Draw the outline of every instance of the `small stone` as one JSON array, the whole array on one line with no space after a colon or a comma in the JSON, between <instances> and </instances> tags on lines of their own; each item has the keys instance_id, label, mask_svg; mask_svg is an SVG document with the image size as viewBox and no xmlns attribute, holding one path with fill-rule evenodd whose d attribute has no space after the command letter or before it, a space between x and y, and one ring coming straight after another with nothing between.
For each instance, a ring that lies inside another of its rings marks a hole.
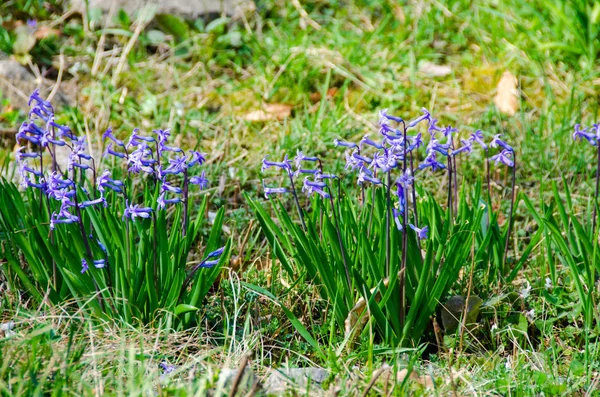
<instances>
[{"instance_id":1,"label":"small stone","mask_svg":"<svg viewBox=\"0 0 600 397\"><path fill-rule=\"evenodd\" d=\"M238 369L223 368L219 372L217 384L215 391L215 395L228 395L236 379L238 373ZM236 396L243 396L252 390L259 381L253 372L249 367L246 367L243 372L242 378L238 385Z\"/></svg>"},{"instance_id":2,"label":"small stone","mask_svg":"<svg viewBox=\"0 0 600 397\"><path fill-rule=\"evenodd\" d=\"M419 66L419 71L422 73L431 76L437 77L441 77L452 74L452 68L447 65L438 65L431 62L425 62Z\"/></svg>"},{"instance_id":3,"label":"small stone","mask_svg":"<svg viewBox=\"0 0 600 397\"><path fill-rule=\"evenodd\" d=\"M26 112L29 110L28 102L30 94L39 87L42 97L46 97L51 91L55 82L45 79L40 81L23 66L14 60L0 56L0 95L9 100L11 105ZM54 107L69 105L72 103L65 94L59 90L56 94L53 100Z\"/></svg>"},{"instance_id":4,"label":"small stone","mask_svg":"<svg viewBox=\"0 0 600 397\"><path fill-rule=\"evenodd\" d=\"M296 389L305 392L310 389L310 393L316 393L316 390L321 389L323 383L329 376L329 371L321 368L283 368L272 370L264 385L264 390L269 394L280 394L291 389Z\"/></svg>"},{"instance_id":5,"label":"small stone","mask_svg":"<svg viewBox=\"0 0 600 397\"><path fill-rule=\"evenodd\" d=\"M104 14L108 13L114 1L117 10L122 9L129 15L133 15L135 11L139 10L147 5L156 6L156 15L165 14L176 15L184 19L193 20L205 15L216 14L225 14L229 16L234 16L254 6L254 2L250 0L116 0L112 1L102 0L89 0L89 9L100 9ZM86 0L72 0L73 9L80 13L85 12Z\"/></svg>"}]
</instances>

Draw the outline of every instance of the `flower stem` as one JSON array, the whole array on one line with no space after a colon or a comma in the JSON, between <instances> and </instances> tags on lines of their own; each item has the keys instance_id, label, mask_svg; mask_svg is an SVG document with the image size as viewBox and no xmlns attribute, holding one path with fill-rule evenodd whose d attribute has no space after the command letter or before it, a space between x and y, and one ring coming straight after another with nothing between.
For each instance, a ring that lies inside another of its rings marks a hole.
<instances>
[{"instance_id":1,"label":"flower stem","mask_svg":"<svg viewBox=\"0 0 600 397\"><path fill-rule=\"evenodd\" d=\"M488 155L489 149L487 148L485 149L486 155L486 160L487 182L487 198L488 206L487 210L488 218L488 227L489 227L491 220L491 198L490 177L490 166L489 153Z\"/></svg>"},{"instance_id":2,"label":"flower stem","mask_svg":"<svg viewBox=\"0 0 600 397\"><path fill-rule=\"evenodd\" d=\"M597 216L598 197L600 184L600 145L598 145L597 154L597 164L596 183L594 199L593 219L592 228L592 235L594 235L596 230Z\"/></svg>"},{"instance_id":3,"label":"flower stem","mask_svg":"<svg viewBox=\"0 0 600 397\"><path fill-rule=\"evenodd\" d=\"M188 198L189 194L188 183L189 183L188 178L188 172L187 167L184 171L183 198L184 198L183 209L183 217L182 232L182 236L185 237L187 233L188 221Z\"/></svg>"},{"instance_id":4,"label":"flower stem","mask_svg":"<svg viewBox=\"0 0 600 397\"><path fill-rule=\"evenodd\" d=\"M447 207L450 212L450 218L452 221L453 217L453 210L452 189L452 163L451 158L452 157L448 156L447 164L448 172L448 199L447 197L448 202Z\"/></svg>"},{"instance_id":5,"label":"flower stem","mask_svg":"<svg viewBox=\"0 0 600 397\"><path fill-rule=\"evenodd\" d=\"M77 186L75 186L75 191L74 198L76 211L78 219L78 223L81 234L83 239L87 257L90 262L89 262L93 267L93 260L94 260L92 251L88 241L88 237L85 232L85 228L82 217L81 209L78 201L77 192ZM105 309L103 299L101 296L99 287L97 283L93 274L90 274L96 291L99 304L102 311L106 310ZM75 180L75 170L73 170L73 180Z\"/></svg>"},{"instance_id":6,"label":"flower stem","mask_svg":"<svg viewBox=\"0 0 600 397\"><path fill-rule=\"evenodd\" d=\"M372 185L371 190L371 206L369 220L369 224L367 232L367 236L370 236L373 223L373 218L375 202L375 196L376 194L375 189L375 185ZM374 172L374 176L376 179L377 175L377 169L375 169Z\"/></svg>"},{"instance_id":7,"label":"flower stem","mask_svg":"<svg viewBox=\"0 0 600 397\"><path fill-rule=\"evenodd\" d=\"M413 182L411 185L411 191L413 207L414 225L419 228L418 215L416 197L416 190L415 185ZM410 164L411 176L414 175L414 174L413 154L411 150L410 155ZM420 251L421 248L420 239L417 239L417 243Z\"/></svg>"},{"instance_id":8,"label":"flower stem","mask_svg":"<svg viewBox=\"0 0 600 397\"><path fill-rule=\"evenodd\" d=\"M387 173L386 196L386 238L385 242L386 256L386 269L385 267L386 273L385 272L386 278L390 276L390 254L391 256L390 247L390 242L391 236L390 229L391 207L391 195L390 191L391 187L391 173L389 170Z\"/></svg>"},{"instance_id":9,"label":"flower stem","mask_svg":"<svg viewBox=\"0 0 600 397\"><path fill-rule=\"evenodd\" d=\"M402 329L404 328L405 320L406 303L405 278L405 271L407 259L407 249L408 243L407 238L408 210L408 205L405 205L405 208L402 221L402 255L399 284L400 300L400 309L399 318ZM402 168L403 175L406 175L407 163L407 129L405 124L403 121L403 140L404 144L403 147L404 151L403 156L403 170ZM403 190L405 204L407 201L407 190L405 186ZM414 189L414 182L413 187Z\"/></svg>"},{"instance_id":10,"label":"flower stem","mask_svg":"<svg viewBox=\"0 0 600 397\"><path fill-rule=\"evenodd\" d=\"M511 201L509 215L507 235L506 237L505 244L504 254L502 264L503 268L504 268L506 261L510 239L513 223L513 214L515 198L516 182L516 172L517 162L516 155L513 151L513 161L514 163L512 169L512 180L511 197Z\"/></svg>"},{"instance_id":11,"label":"flower stem","mask_svg":"<svg viewBox=\"0 0 600 397\"><path fill-rule=\"evenodd\" d=\"M153 273L154 279L155 289L158 293L159 288L158 287L158 282L157 255L157 216L155 211L153 211L153 223L154 221L153 230ZM185 219L184 222L185 224Z\"/></svg>"},{"instance_id":12,"label":"flower stem","mask_svg":"<svg viewBox=\"0 0 600 397\"><path fill-rule=\"evenodd\" d=\"M292 191L292 193L299 215L302 225L304 231L308 230L307 229L300 204L298 198L293 179L293 177L292 173L288 171L288 175L290 180Z\"/></svg>"}]
</instances>

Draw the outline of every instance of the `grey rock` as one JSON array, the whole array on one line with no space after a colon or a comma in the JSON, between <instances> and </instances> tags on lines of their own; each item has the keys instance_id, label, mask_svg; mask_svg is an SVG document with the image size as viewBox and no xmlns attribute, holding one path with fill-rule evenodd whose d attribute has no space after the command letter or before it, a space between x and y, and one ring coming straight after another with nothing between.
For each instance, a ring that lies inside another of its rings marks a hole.
<instances>
[{"instance_id":1,"label":"grey rock","mask_svg":"<svg viewBox=\"0 0 600 397\"><path fill-rule=\"evenodd\" d=\"M310 368L282 368L272 370L264 385L265 392L269 394L281 394L289 390L294 389L305 392L310 388L311 395L317 395L322 389L322 384L329 376L329 371L325 369L308 367Z\"/></svg>"},{"instance_id":2,"label":"grey rock","mask_svg":"<svg viewBox=\"0 0 600 397\"><path fill-rule=\"evenodd\" d=\"M28 99L30 94L38 87L43 97L46 97L52 90L54 82L46 79L39 80L23 66L16 61L5 56L0 56L0 94L3 98L7 98L14 107L27 111L28 109ZM63 92L59 90L53 100L53 104L58 106L71 105L72 101Z\"/></svg>"},{"instance_id":3,"label":"grey rock","mask_svg":"<svg viewBox=\"0 0 600 397\"><path fill-rule=\"evenodd\" d=\"M236 379L239 370L237 369L222 368L219 372L215 389L213 389L209 395L220 396L228 395ZM250 392L260 381L249 367L246 367L243 372L242 377L238 385L236 396L243 396Z\"/></svg>"},{"instance_id":4,"label":"grey rock","mask_svg":"<svg viewBox=\"0 0 600 397\"><path fill-rule=\"evenodd\" d=\"M193 20L201 16L209 14L225 14L231 16L237 15L240 11L253 6L253 1L249 0L111 0L89 0L89 7L99 9L106 13L108 13L114 1L117 10L122 9L130 15L147 5L156 6L156 14L171 14L179 16L185 19ZM74 9L81 13L85 11L85 0L72 0L72 5Z\"/></svg>"}]
</instances>

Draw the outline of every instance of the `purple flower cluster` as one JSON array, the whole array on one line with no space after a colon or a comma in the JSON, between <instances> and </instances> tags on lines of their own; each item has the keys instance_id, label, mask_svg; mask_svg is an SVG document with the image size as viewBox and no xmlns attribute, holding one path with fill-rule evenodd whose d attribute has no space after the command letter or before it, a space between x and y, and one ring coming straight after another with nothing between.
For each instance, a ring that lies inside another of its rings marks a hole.
<instances>
[{"instance_id":1,"label":"purple flower cluster","mask_svg":"<svg viewBox=\"0 0 600 397\"><path fill-rule=\"evenodd\" d=\"M93 168L93 160L86 150L86 136L77 137L68 127L58 124L55 120L54 110L51 104L40 96L39 90L35 90L29 100L30 110L27 121L23 122L17 135L19 145L16 158L23 188L29 187L39 189L48 197L60 202L59 210L54 212L50 216L50 229L54 230L57 224L66 224L79 222L78 209L106 203L102 191L99 198L84 201L79 203L76 196L76 185L74 181L76 174L76 170L84 171ZM61 173L55 159L55 151L57 146L70 148L70 153L68 159L68 169L72 174L72 180ZM43 154L46 150L52 158L52 173L47 177L44 172L43 159Z\"/></svg>"},{"instance_id":2,"label":"purple flower cluster","mask_svg":"<svg viewBox=\"0 0 600 397\"><path fill-rule=\"evenodd\" d=\"M104 170L96 179L96 166L94 160L87 150L87 141L85 136L76 136L69 127L58 124L55 120L54 110L50 102L42 98L37 89L31 96L29 101L30 109L27 120L21 125L16 136L19 146L16 152L17 166L23 188L38 188L44 196L59 203L57 210L49 214L51 232L60 224L79 223L83 234L84 229L80 210L90 207L100 205L107 207L106 194L110 191L123 195L125 206L123 217L133 220L137 218L150 218L155 209L130 203L127 194L126 184L121 180L113 179L110 170ZM169 204L185 203L185 212L187 216L188 184L198 185L202 190L208 187L208 181L203 170L200 175L189 176L189 170L206 162L206 153L190 150L187 155L182 149L167 145L170 134L169 130L154 130L154 136L143 136L138 129L134 129L127 143L117 138L109 127L103 135L103 141L108 141L103 157L113 157L122 161L126 164L129 175L142 174L150 175L160 185L160 193L157 202L157 209L163 209ZM70 148L66 170L60 170L55 154L57 146ZM104 268L107 259L93 259L92 249L86 244L87 260L92 260L95 268ZM84 188L83 183L89 171L94 175L94 184L91 192ZM52 167L51 173L46 174L44 167L44 156L46 152L51 159ZM88 262L82 258L82 273L88 270ZM106 249L98 242L101 249L106 254ZM78 192L82 192L85 198L81 199ZM93 239L93 235L89 235L89 239Z\"/></svg>"},{"instance_id":3,"label":"purple flower cluster","mask_svg":"<svg viewBox=\"0 0 600 397\"><path fill-rule=\"evenodd\" d=\"M576 124L574 127L573 139L576 141L585 139L593 146L597 146L600 139L600 124L594 124L590 127L582 127L581 124Z\"/></svg>"},{"instance_id":4,"label":"purple flower cluster","mask_svg":"<svg viewBox=\"0 0 600 397\"><path fill-rule=\"evenodd\" d=\"M487 144L481 130L477 130L466 139L459 139L460 145L454 146L459 130L451 126L441 127L428 110L422 108L422 114L413 120L407 121L400 117L389 114L385 108L379 114L379 128L376 137L365 135L358 143L335 139L334 146L346 149L346 162L345 169L356 171L358 184L380 185L390 189L392 171L399 170L401 174L395 182L397 202L392 211L396 223L401 230L400 217L405 216L409 187L413 184L415 172L429 168L433 171L448 170L449 176L449 191L452 174L456 185L456 159L460 154L469 155L473 150L473 144L477 143L487 154L490 147L501 149L498 153L488 159L514 168L514 149L497 135ZM299 150L294 160L296 170L292 169L292 163L286 155L282 161L270 161L267 154L262 161L262 171L272 168L278 168L285 171L290 181L290 187L267 187L263 181L264 194L267 199L274 194L292 193L298 205L294 184L294 178L304 174L302 190L310 195L316 193L323 198L330 198L331 194L324 179L337 177L323 174L320 158L305 155ZM600 134L597 124L590 132L577 126L574 138L584 138L595 145ZM417 234L418 238L427 238L428 228L410 224L405 220L404 226L409 225ZM430 140L425 144L422 132L408 133L422 124L426 124ZM419 164L413 167L413 160L423 158ZM425 150L424 155L419 155L418 151L422 146ZM318 165L311 167L303 167L307 162ZM413 201L415 197L414 187L412 187ZM449 192L449 206L451 202L451 192Z\"/></svg>"},{"instance_id":5,"label":"purple flower cluster","mask_svg":"<svg viewBox=\"0 0 600 397\"><path fill-rule=\"evenodd\" d=\"M127 144L115 137L110 128L103 135L103 140L108 142L104 155L106 157L111 156L121 160L126 163L129 174L146 174L152 176L160 183L161 192L157 200L158 209L163 209L168 205L182 203L186 203L186 197L188 185L193 183L203 189L207 188L209 183L204 171L198 176L189 176L189 170L195 166L204 164L207 154L192 150L187 154L180 148L167 145L170 134L170 130L153 130L156 137L141 135L139 129L135 128L132 132ZM133 220L137 217L150 218L151 208L140 208L136 205L127 204L124 216ZM123 186L122 182L110 179L110 173L105 171L98 181L98 185L104 188L109 188L118 192L122 192ZM171 158L168 153L175 153Z\"/></svg>"}]
</instances>

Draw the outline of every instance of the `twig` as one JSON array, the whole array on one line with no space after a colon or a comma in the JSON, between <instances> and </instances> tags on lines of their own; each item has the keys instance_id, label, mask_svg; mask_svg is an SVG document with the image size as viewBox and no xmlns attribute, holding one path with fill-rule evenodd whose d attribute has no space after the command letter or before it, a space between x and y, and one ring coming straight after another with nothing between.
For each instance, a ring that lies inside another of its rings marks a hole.
<instances>
[{"instance_id":1,"label":"twig","mask_svg":"<svg viewBox=\"0 0 600 397\"><path fill-rule=\"evenodd\" d=\"M311 18L301 5L298 0L292 0L291 2L296 9L300 15L301 19L303 20L316 30L318 31L321 30L321 26L315 21Z\"/></svg>"},{"instance_id":2,"label":"twig","mask_svg":"<svg viewBox=\"0 0 600 397\"><path fill-rule=\"evenodd\" d=\"M62 50L59 56L59 67L57 79L52 90L48 96L47 99L48 102L52 102L53 97L55 96L59 89L61 83L65 65L64 54Z\"/></svg>"},{"instance_id":3,"label":"twig","mask_svg":"<svg viewBox=\"0 0 600 397\"><path fill-rule=\"evenodd\" d=\"M384 363L383 366L374 373L372 378L362 394L362 397L366 397L371 389L374 385L377 380L379 379L382 374L388 371L389 371L390 367L387 363Z\"/></svg>"},{"instance_id":4,"label":"twig","mask_svg":"<svg viewBox=\"0 0 600 397\"><path fill-rule=\"evenodd\" d=\"M234 397L241 382L246 367L249 361L251 354L245 354L242 358L242 359L239 366L238 367L237 373L235 378L231 389L228 396L230 397Z\"/></svg>"}]
</instances>

